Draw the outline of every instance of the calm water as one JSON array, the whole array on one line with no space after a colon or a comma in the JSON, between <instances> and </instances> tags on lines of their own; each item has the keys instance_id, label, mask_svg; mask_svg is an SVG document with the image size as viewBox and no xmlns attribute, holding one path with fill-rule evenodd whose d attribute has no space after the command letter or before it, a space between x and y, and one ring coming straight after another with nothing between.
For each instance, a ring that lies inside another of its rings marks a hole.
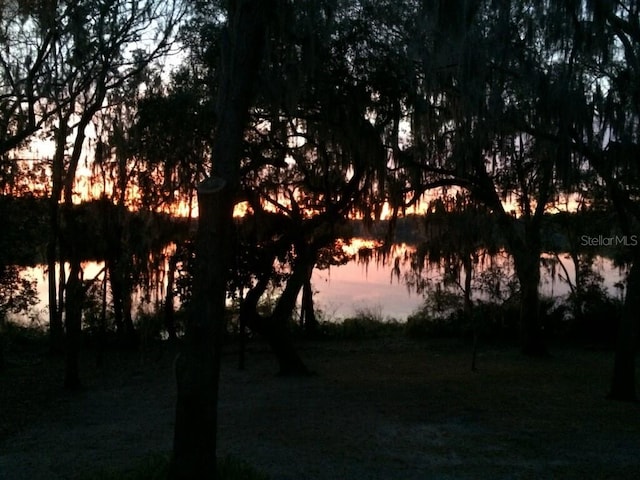
<instances>
[{"instance_id":1,"label":"calm water","mask_svg":"<svg viewBox=\"0 0 640 480\"><path fill-rule=\"evenodd\" d=\"M351 263L326 270L315 270L312 279L313 290L318 292L313 296L317 306L329 320L347 317L362 311L366 311L385 318L390 317L400 320L404 320L422 304L423 297L415 292L410 292L406 285L392 275L392 270L390 266L371 263L367 266L356 262Z\"/></svg>"},{"instance_id":2,"label":"calm water","mask_svg":"<svg viewBox=\"0 0 640 480\"><path fill-rule=\"evenodd\" d=\"M321 310L325 320L336 320L364 312L383 318L392 318L403 321L423 303L423 297L414 291L410 291L400 277L400 282L392 273L392 266L373 261L366 264L354 261L342 266L332 267L327 270L315 270L312 279L312 284L315 294L314 299L316 307ZM21 318L25 322L34 321L44 325L48 321L47 304L47 277L44 267L27 268L23 275L37 280L40 302L34 308L29 318ZM609 259L598 258L594 266L604 277L604 284L611 295L619 296L621 292L614 285L624 278L624 274L614 267ZM547 270L542 268L541 291L543 295L558 297L565 295L570 291L566 282L557 279L553 281ZM85 262L84 267L84 276L85 280L94 278L102 268L102 264L97 262ZM574 274L572 264L569 260L562 258L572 280ZM136 305L145 304L144 296L138 292ZM146 307L153 308L154 299Z\"/></svg>"}]
</instances>

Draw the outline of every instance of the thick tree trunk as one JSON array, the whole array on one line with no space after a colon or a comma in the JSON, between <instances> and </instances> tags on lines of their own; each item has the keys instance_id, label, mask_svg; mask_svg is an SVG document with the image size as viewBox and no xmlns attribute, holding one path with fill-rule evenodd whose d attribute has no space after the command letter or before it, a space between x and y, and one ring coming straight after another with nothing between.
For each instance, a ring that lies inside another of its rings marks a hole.
<instances>
[{"instance_id":1,"label":"thick tree trunk","mask_svg":"<svg viewBox=\"0 0 640 480\"><path fill-rule=\"evenodd\" d=\"M170 478L177 479L215 478L216 456L217 400L220 362L220 346L225 326L224 322L226 289L226 258L223 253L226 247L225 211L231 216L233 204L223 197L228 196L222 180L219 185L205 186L199 190L199 225L196 250L197 262L194 278L194 291L185 333L184 347L176 362L177 387L178 391L173 457L170 469Z\"/></svg>"},{"instance_id":2,"label":"thick tree trunk","mask_svg":"<svg viewBox=\"0 0 640 480\"><path fill-rule=\"evenodd\" d=\"M79 373L79 357L81 334L82 314L84 299L83 272L81 266L81 256L79 250L79 244L81 240L82 231L77 217L78 213L70 202L63 205L62 212L65 227L61 230L60 241L60 251L61 255L60 270L61 274L60 287L64 286L64 316L65 338L65 370L64 387L71 390L78 389L81 385ZM65 283L63 275L65 262L69 263L69 273Z\"/></svg>"},{"instance_id":3,"label":"thick tree trunk","mask_svg":"<svg viewBox=\"0 0 640 480\"><path fill-rule=\"evenodd\" d=\"M238 187L244 134L265 39L267 16L272 8L271 2L258 0L238 0L231 3L226 31L223 35L223 59L221 83L218 94L218 125L212 153L214 168L212 177L204 182L198 190L199 206L199 224L196 251L196 272L194 280L192 305L186 326L184 347L176 362L177 392L176 417L172 460L169 470L169 479L216 479L217 402L220 360L220 347L225 328L226 285L233 217L234 198Z\"/></svg>"},{"instance_id":4,"label":"thick tree trunk","mask_svg":"<svg viewBox=\"0 0 640 480\"><path fill-rule=\"evenodd\" d=\"M256 286L248 293L241 306L240 313L240 321L245 324L254 332L266 338L279 364L279 374L287 376L300 375L306 375L310 373L295 349L287 323L287 319L290 318L293 308L281 306L282 302L300 291L300 285L295 285L294 272L278 302L273 314L267 318L258 314L257 305L268 284L266 277L260 280Z\"/></svg>"},{"instance_id":5,"label":"thick tree trunk","mask_svg":"<svg viewBox=\"0 0 640 480\"><path fill-rule=\"evenodd\" d=\"M299 355L293 341L288 323L293 312L293 307L289 310L276 311L270 317L264 318L259 326L254 324L254 329L266 337L278 361L279 367L279 375L288 376L309 375L309 371ZM299 293L300 288L296 289Z\"/></svg>"},{"instance_id":6,"label":"thick tree trunk","mask_svg":"<svg viewBox=\"0 0 640 480\"><path fill-rule=\"evenodd\" d=\"M548 354L545 342L543 329L540 316L539 284L540 280L540 266L539 262L540 254L536 249L514 251L514 260L516 272L520 285L520 340L522 352L526 355L533 356L542 356Z\"/></svg>"},{"instance_id":7,"label":"thick tree trunk","mask_svg":"<svg viewBox=\"0 0 640 480\"><path fill-rule=\"evenodd\" d=\"M627 281L627 289L622 316L618 326L618 340L615 358L613 376L609 398L622 401L637 401L636 386L636 353L638 338L638 313L640 309L640 263L638 258L640 255L636 254Z\"/></svg>"},{"instance_id":8,"label":"thick tree trunk","mask_svg":"<svg viewBox=\"0 0 640 480\"><path fill-rule=\"evenodd\" d=\"M303 247L298 249L297 257L294 264L292 273L288 279L286 286L279 299L270 317L264 321L261 327L262 332L267 338L279 362L281 375L305 375L310 374L295 348L288 323L291 319L300 291L305 283L309 280L309 268L315 264L315 255L316 249Z\"/></svg>"},{"instance_id":9,"label":"thick tree trunk","mask_svg":"<svg viewBox=\"0 0 640 480\"><path fill-rule=\"evenodd\" d=\"M279 370L278 374L282 376L308 376L310 372L302 360L297 351L293 342L290 331L287 325L286 319L271 316L256 318L250 324L250 328L262 335L266 338L279 364Z\"/></svg>"},{"instance_id":10,"label":"thick tree trunk","mask_svg":"<svg viewBox=\"0 0 640 480\"><path fill-rule=\"evenodd\" d=\"M261 282L252 290L243 303L240 314L242 322L246 324L251 330L265 337L278 361L279 367L279 375L288 376L305 376L310 373L297 352L291 334L288 323L293 312L293 306L302 286L300 271L297 277L295 270L287 284L272 314L268 317L264 317L258 314L256 310L257 303L266 286L266 282ZM294 298L294 303L290 302L290 298Z\"/></svg>"}]
</instances>

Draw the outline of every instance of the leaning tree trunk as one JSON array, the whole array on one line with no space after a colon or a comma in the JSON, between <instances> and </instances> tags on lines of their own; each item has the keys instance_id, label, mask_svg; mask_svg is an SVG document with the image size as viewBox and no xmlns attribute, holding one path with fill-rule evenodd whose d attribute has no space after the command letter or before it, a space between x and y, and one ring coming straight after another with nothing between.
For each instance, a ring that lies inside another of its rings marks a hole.
<instances>
[{"instance_id":1,"label":"leaning tree trunk","mask_svg":"<svg viewBox=\"0 0 640 480\"><path fill-rule=\"evenodd\" d=\"M192 304L185 328L184 348L176 361L177 397L173 452L169 473L170 479L216 479L217 400L220 368L220 347L225 328L225 310L227 267L233 221L233 202L239 182L243 138L263 49L267 15L272 7L270 2L258 0L238 0L230 4L227 28L223 37L223 63L221 83L218 93L218 126L213 147L214 170L210 179L206 180L198 189L199 209L199 224L196 248L196 269L194 280Z\"/></svg>"},{"instance_id":2,"label":"leaning tree trunk","mask_svg":"<svg viewBox=\"0 0 640 480\"><path fill-rule=\"evenodd\" d=\"M268 277L264 276L249 292L241 304L240 313L240 322L246 325L254 332L264 337L275 355L279 365L279 374L284 376L305 375L310 373L297 352L286 321L291 317L297 296L302 284L302 276L299 269L293 272L272 314L266 318L257 313L257 305L268 284Z\"/></svg>"},{"instance_id":3,"label":"leaning tree trunk","mask_svg":"<svg viewBox=\"0 0 640 480\"><path fill-rule=\"evenodd\" d=\"M622 316L618 326L618 338L616 350L612 383L609 398L622 401L636 401L636 353L638 337L638 313L640 309L640 264L639 259L640 255L636 254L627 279L627 289Z\"/></svg>"},{"instance_id":4,"label":"leaning tree trunk","mask_svg":"<svg viewBox=\"0 0 640 480\"><path fill-rule=\"evenodd\" d=\"M289 325L300 291L305 283L309 280L309 266L315 265L315 249L306 247L299 249L298 257L296 258L292 273L271 315L263 324L263 332L266 336L278 360L281 375L306 375L310 373L298 354L291 337Z\"/></svg>"}]
</instances>

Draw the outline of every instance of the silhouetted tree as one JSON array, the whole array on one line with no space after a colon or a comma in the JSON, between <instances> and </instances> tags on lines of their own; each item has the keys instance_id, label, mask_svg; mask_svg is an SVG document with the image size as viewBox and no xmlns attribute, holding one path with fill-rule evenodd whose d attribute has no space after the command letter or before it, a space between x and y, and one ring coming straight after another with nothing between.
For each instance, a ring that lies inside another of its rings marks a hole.
<instances>
[{"instance_id":1,"label":"silhouetted tree","mask_svg":"<svg viewBox=\"0 0 640 480\"><path fill-rule=\"evenodd\" d=\"M457 185L467 190L475 201L481 203L495 215L514 261L520 285L521 313L521 346L526 354L543 354L546 350L540 318L539 293L541 241L541 227L545 210L555 202L559 192L572 192L575 171L581 167L579 158L563 146L532 134L526 126L543 125L556 131L564 128L560 120L550 118L544 106L538 100L540 93L537 89L556 94L571 70L571 49L551 36L545 37L545 29L550 33L557 19L546 12L539 16L529 13L538 9L527 2L461 2L422 4L413 26L415 33L409 44L418 59L412 66L413 81L404 104L413 135L407 145L396 158L396 167L418 195L435 182ZM548 56L553 56L553 62L544 73L537 68Z\"/></svg>"},{"instance_id":2,"label":"silhouetted tree","mask_svg":"<svg viewBox=\"0 0 640 480\"><path fill-rule=\"evenodd\" d=\"M619 337L610 397L619 400L636 400L635 359L638 340L638 304L640 297L640 245L634 241L640 221L640 206L637 199L640 180L637 157L639 151L638 134L640 67L639 59L640 31L637 20L640 8L637 1L563 2L564 20L557 29L545 33L555 33L557 42L562 42L571 53L565 75L555 92L541 92L540 99L555 122L563 128L554 131L542 125L531 129L534 135L551 140L566 150L575 152L588 160L589 164L605 182L609 199L616 211L621 232L627 240L626 248L632 265L627 277L626 295L618 332ZM548 60L538 65L540 70L547 68Z\"/></svg>"},{"instance_id":3,"label":"silhouetted tree","mask_svg":"<svg viewBox=\"0 0 640 480\"><path fill-rule=\"evenodd\" d=\"M176 362L177 387L178 391L174 443L169 478L193 479L216 477L216 452L217 406L221 341L224 333L227 284L228 254L231 250L231 235L233 224L233 210L239 185L244 133L247 123L268 26L268 20L274 13L275 6L270 2L250 0L231 1L227 13L227 26L223 35L222 74L218 92L216 136L213 145L213 168L210 177L198 187L199 223L196 248L196 271L194 277L193 296L186 325L183 349Z\"/></svg>"},{"instance_id":4,"label":"silhouetted tree","mask_svg":"<svg viewBox=\"0 0 640 480\"><path fill-rule=\"evenodd\" d=\"M61 221L68 231L78 231L72 212L76 172L86 144L88 128L97 113L104 109L108 93L127 83L129 79L136 76L152 61L165 53L170 44L172 33L181 12L177 4L141 0L133 2L63 2L53 5L53 13L64 18L65 34L56 37L54 52L47 65L48 73L59 81L54 82L48 101L55 105L56 119L51 119L55 150L52 165L50 207L50 235L47 256L49 271L49 304L52 341L54 349L60 340L62 313L62 295L65 288L74 293L66 296L65 327L66 332L80 331L82 308L68 303L81 299L81 259L77 254L82 236L66 236L67 245L62 244ZM142 38L149 38L151 47L148 52L140 50L131 53L126 51ZM77 350L77 335L71 334L65 345L66 350ZM64 383L71 386L78 384L78 378L67 378ZM70 277L65 279L64 261L70 264ZM72 362L78 356L72 352L66 358ZM74 374L78 368L67 368L67 374ZM60 201L64 201L64 209L59 209ZM60 279L55 278L58 271Z\"/></svg>"}]
</instances>

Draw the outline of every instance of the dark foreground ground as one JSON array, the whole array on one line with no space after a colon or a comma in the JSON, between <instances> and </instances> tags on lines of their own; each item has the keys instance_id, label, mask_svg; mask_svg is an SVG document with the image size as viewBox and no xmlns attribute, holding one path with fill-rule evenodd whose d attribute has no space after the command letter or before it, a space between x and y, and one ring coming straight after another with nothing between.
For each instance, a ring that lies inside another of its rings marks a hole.
<instances>
[{"instance_id":1,"label":"dark foreground ground","mask_svg":"<svg viewBox=\"0 0 640 480\"><path fill-rule=\"evenodd\" d=\"M276 366L267 348L260 344L251 345L245 372L236 370L237 358L232 351L225 355L220 400L219 454L240 459L276 480L397 479L615 479L636 478L640 469L640 405L606 401L613 353L555 347L550 358L534 360L521 357L516 349L492 346L481 349L477 373L470 370L470 347L457 342L441 340L420 341L392 338L356 342L332 341L301 344L301 355L318 375L308 378L283 378L275 376ZM37 356L19 358L0 379L0 480L94 478L94 472L129 468L148 455L171 450L175 391L172 367L173 351L140 354L110 354L102 371L95 371L90 353L85 359L86 390L78 394L66 394L59 388L61 365Z\"/></svg>"}]
</instances>

